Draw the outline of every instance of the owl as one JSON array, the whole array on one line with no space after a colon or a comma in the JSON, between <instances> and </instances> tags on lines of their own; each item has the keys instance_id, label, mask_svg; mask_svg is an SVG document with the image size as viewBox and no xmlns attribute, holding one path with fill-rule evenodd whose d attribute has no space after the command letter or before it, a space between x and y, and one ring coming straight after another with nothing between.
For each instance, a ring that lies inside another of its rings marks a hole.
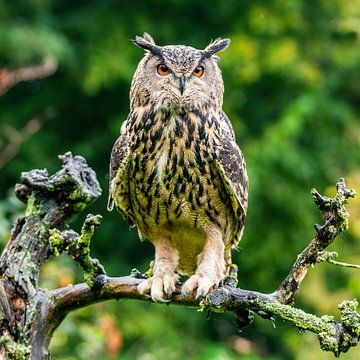
<instances>
[{"instance_id":1,"label":"owl","mask_svg":"<svg viewBox=\"0 0 360 360\"><path fill-rule=\"evenodd\" d=\"M131 84L130 97L130 112L113 147L110 162L110 177L108 211L115 206L131 227L137 227L141 239L147 239L154 245L155 255L152 276L137 286L140 294L149 294L154 301L170 301L180 275L189 276L181 287L184 300L204 297L225 278L232 263L231 251L241 239L247 209L248 195L248 180L244 158L236 143L232 125L222 109L224 88L216 54L229 46L230 39L215 39L202 51L189 46L178 45L158 46L149 34L145 33L142 37L137 37L132 43L145 50L145 55L139 63Z\"/></svg>"}]
</instances>

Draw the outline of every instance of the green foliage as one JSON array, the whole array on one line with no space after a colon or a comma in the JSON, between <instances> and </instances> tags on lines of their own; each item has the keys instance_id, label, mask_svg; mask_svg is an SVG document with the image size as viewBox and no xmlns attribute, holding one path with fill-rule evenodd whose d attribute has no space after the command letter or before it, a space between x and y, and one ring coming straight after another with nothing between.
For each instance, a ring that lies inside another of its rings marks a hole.
<instances>
[{"instance_id":1,"label":"green foliage","mask_svg":"<svg viewBox=\"0 0 360 360\"><path fill-rule=\"evenodd\" d=\"M85 157L97 173L103 189L107 189L107 166L111 148L129 108L128 93L132 75L143 53L127 40L147 30L160 44L183 43L201 48L217 36L228 36L233 40L229 49L220 54L225 86L224 107L235 128L238 141L246 157L250 178L250 199L248 219L240 250L234 257L239 266L239 287L272 292L288 271L297 254L313 236L312 224L320 219L311 199L310 188L329 189L343 175L351 188L360 189L360 156L359 87L360 79L359 24L360 1L288 0L256 1L215 0L210 3L199 0L83 1L61 2L53 0L35 0L23 2L17 0L9 2L0 1L0 68L17 68L40 63L46 56L55 56L59 63L58 71L52 77L20 83L0 98L0 159L7 144L16 141L16 131L24 128L30 119L45 113L42 128L18 147L14 157L0 171L0 237L3 244L8 236L13 218L22 208L7 191L17 182L20 172L41 167L54 171L59 167L56 156L69 150ZM220 315L209 321L194 310L143 304L127 301L98 305L72 314L60 328L53 341L53 354L56 359L157 359L225 360L230 359L326 359L313 335L301 334L283 324L274 329L269 323L259 320L239 335L232 318ZM94 236L92 254L100 259L110 276L128 274L134 266L146 271L153 252L151 244L138 242L136 231L131 231L118 214L106 212L106 194L88 210L103 215L102 226ZM309 272L297 298L297 305L311 311L336 315L336 305L346 299L360 298L360 286L358 270L342 269L324 263ZM339 252L339 261L359 263L360 233L360 198L350 208L350 231L336 240L331 250ZM71 261L61 256L46 263L42 272L44 286L51 288L82 280L82 275ZM343 359L359 359L360 350L355 347ZM80 213L72 225L78 232L85 215Z\"/></svg>"}]
</instances>

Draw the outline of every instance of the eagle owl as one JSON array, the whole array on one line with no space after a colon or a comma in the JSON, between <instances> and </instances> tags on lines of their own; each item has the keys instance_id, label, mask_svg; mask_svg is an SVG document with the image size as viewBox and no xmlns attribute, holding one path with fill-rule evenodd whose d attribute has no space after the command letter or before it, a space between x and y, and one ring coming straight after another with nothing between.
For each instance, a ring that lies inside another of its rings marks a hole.
<instances>
[{"instance_id":1,"label":"eagle owl","mask_svg":"<svg viewBox=\"0 0 360 360\"><path fill-rule=\"evenodd\" d=\"M216 53L225 49L230 44L230 39L218 39L212 42L203 50L181 45L160 46L146 33L141 37L136 37L133 43L145 50L145 55L138 65L132 81L130 93L130 112L113 147L110 163L110 181L108 209L112 211L114 204L130 225L137 227L141 239L147 239L155 246L155 256L152 276L137 286L140 293L149 293L154 301L169 301L180 275L189 275L182 287L183 298L202 298L227 275L231 262L231 249L237 245L241 237L247 208L248 182L244 158L235 141L234 129L222 108L224 87Z\"/></svg>"}]
</instances>

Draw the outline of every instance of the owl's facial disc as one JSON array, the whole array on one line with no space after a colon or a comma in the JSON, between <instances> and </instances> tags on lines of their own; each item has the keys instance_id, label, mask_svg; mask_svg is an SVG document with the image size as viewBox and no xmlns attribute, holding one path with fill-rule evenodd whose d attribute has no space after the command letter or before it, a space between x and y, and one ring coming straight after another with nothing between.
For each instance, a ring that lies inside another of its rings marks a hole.
<instances>
[{"instance_id":1,"label":"owl's facial disc","mask_svg":"<svg viewBox=\"0 0 360 360\"><path fill-rule=\"evenodd\" d=\"M133 80L131 93L134 105L151 104L157 110L176 111L187 111L200 110L206 108L221 109L223 96L223 82L220 70L218 66L216 53L225 49L229 45L230 39L217 39L209 44L203 51L188 46L178 45L158 46L147 33L142 38L138 37L132 42L146 50L146 55L140 63Z\"/></svg>"},{"instance_id":2,"label":"owl's facial disc","mask_svg":"<svg viewBox=\"0 0 360 360\"><path fill-rule=\"evenodd\" d=\"M203 58L201 51L192 48L180 46L169 46L162 50L161 56L156 56L149 54L146 60L144 60L144 72L146 76L140 86L146 89L154 108L161 110L178 112L198 110L211 104L218 108L222 102L223 84L220 72L215 59L209 58Z\"/></svg>"}]
</instances>

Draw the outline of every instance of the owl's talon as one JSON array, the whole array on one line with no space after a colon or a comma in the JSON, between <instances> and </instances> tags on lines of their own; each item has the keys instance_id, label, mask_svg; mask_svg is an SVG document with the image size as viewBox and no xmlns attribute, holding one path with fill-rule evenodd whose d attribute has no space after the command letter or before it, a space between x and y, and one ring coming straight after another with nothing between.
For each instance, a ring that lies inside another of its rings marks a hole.
<instances>
[{"instance_id":1,"label":"owl's talon","mask_svg":"<svg viewBox=\"0 0 360 360\"><path fill-rule=\"evenodd\" d=\"M178 279L178 274L167 272L163 274L156 274L149 278L145 280L140 284L138 286L138 290L141 295L150 294L151 299L155 302L160 302L167 303L172 301L172 296L176 288L175 287L176 282Z\"/></svg>"},{"instance_id":2,"label":"owl's talon","mask_svg":"<svg viewBox=\"0 0 360 360\"><path fill-rule=\"evenodd\" d=\"M197 301L201 299L205 296L203 292L202 291L200 292L198 291L195 298L195 301Z\"/></svg>"},{"instance_id":3,"label":"owl's talon","mask_svg":"<svg viewBox=\"0 0 360 360\"><path fill-rule=\"evenodd\" d=\"M152 283L152 278L148 278L150 279L145 280L138 285L137 288L138 292L142 295L146 295L146 294L150 293L150 291Z\"/></svg>"},{"instance_id":4,"label":"owl's talon","mask_svg":"<svg viewBox=\"0 0 360 360\"><path fill-rule=\"evenodd\" d=\"M185 302L187 301L187 292L184 290L182 290L181 293L182 301Z\"/></svg>"},{"instance_id":5,"label":"owl's talon","mask_svg":"<svg viewBox=\"0 0 360 360\"><path fill-rule=\"evenodd\" d=\"M161 297L159 298L153 298L151 299L155 302L165 303L169 303L173 300L169 299L165 299Z\"/></svg>"},{"instance_id":6,"label":"owl's talon","mask_svg":"<svg viewBox=\"0 0 360 360\"><path fill-rule=\"evenodd\" d=\"M210 278L210 277L198 275L197 274L192 276L187 280L183 286L182 293L188 294L192 294L196 293L195 300L196 301L197 301L206 296L212 289L213 288L218 285L219 281Z\"/></svg>"}]
</instances>

